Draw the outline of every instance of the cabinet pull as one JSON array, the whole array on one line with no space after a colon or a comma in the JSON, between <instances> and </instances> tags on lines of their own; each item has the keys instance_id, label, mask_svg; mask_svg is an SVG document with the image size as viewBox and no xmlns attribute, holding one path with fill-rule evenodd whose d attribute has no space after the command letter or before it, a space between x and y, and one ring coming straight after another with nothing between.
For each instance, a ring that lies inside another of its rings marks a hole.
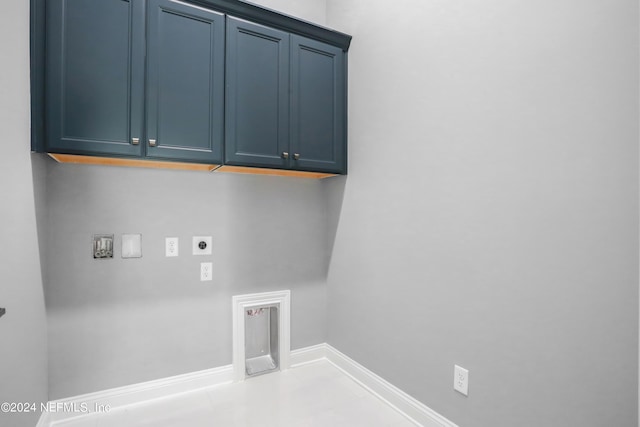
<instances>
[{"instance_id":1,"label":"cabinet pull","mask_svg":"<svg viewBox=\"0 0 640 427\"><path fill-rule=\"evenodd\" d=\"M294 160L299 160L300 156L300 154L298 153L294 153Z\"/></svg>"},{"instance_id":2,"label":"cabinet pull","mask_svg":"<svg viewBox=\"0 0 640 427\"><path fill-rule=\"evenodd\" d=\"M132 138L131 143L133 145L139 145L139 138Z\"/></svg>"},{"instance_id":3,"label":"cabinet pull","mask_svg":"<svg viewBox=\"0 0 640 427\"><path fill-rule=\"evenodd\" d=\"M289 153L287 152L282 152L281 157L284 159L288 159L289 157Z\"/></svg>"},{"instance_id":4,"label":"cabinet pull","mask_svg":"<svg viewBox=\"0 0 640 427\"><path fill-rule=\"evenodd\" d=\"M154 147L157 145L156 140L157 139L149 139L148 144L149 142L149 146Z\"/></svg>"}]
</instances>

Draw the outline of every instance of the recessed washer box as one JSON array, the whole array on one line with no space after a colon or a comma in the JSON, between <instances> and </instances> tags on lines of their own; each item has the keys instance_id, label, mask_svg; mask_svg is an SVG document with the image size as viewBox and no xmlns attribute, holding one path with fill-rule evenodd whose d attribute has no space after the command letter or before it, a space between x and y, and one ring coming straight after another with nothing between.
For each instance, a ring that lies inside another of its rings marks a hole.
<instances>
[{"instance_id":1,"label":"recessed washer box","mask_svg":"<svg viewBox=\"0 0 640 427\"><path fill-rule=\"evenodd\" d=\"M93 248L92 250L94 259L113 259L114 239L114 234L99 234L93 236Z\"/></svg>"},{"instance_id":2,"label":"recessed washer box","mask_svg":"<svg viewBox=\"0 0 640 427\"><path fill-rule=\"evenodd\" d=\"M193 236L193 255L212 255L212 236Z\"/></svg>"}]
</instances>

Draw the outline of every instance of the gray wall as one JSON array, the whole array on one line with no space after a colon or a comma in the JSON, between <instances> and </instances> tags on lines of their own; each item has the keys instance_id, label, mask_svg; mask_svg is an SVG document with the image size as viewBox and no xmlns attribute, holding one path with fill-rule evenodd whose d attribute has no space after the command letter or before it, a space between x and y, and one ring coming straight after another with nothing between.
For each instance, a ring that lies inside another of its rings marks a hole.
<instances>
[{"instance_id":1,"label":"gray wall","mask_svg":"<svg viewBox=\"0 0 640 427\"><path fill-rule=\"evenodd\" d=\"M231 295L288 288L292 290L292 345L296 348L327 341L462 426L637 426L638 296L638 84L638 9L633 1L462 2L405 0L390 7L379 0L306 1L264 0L263 5L355 35L350 55L350 177L323 181L65 165L36 160L36 190L46 174L46 201L40 209L48 313L51 398L57 398L231 363ZM20 217L6 219L9 230L31 233L31 244L16 240L10 247L35 248L32 190L27 155L24 167L12 157L5 170ZM143 234L143 259L126 260L92 261L88 248L91 234L105 232ZM193 234L213 234L215 282L198 282L198 258L188 255L188 241ZM4 279L20 271L20 283L33 283L32 295L19 295L37 321L39 277L25 265L0 275ZM451 390L454 362L471 370L470 395L467 399ZM41 391L45 387L44 352L29 352L41 370L29 369L32 381L15 385ZM180 258L163 258L166 236L180 236ZM18 266L32 259L13 252L7 265ZM331 258L328 301L324 276ZM10 129L21 124L5 114ZM0 320L0 331L7 325L8 316ZM4 90L24 90L12 83Z\"/></svg>"},{"instance_id":2,"label":"gray wall","mask_svg":"<svg viewBox=\"0 0 640 427\"><path fill-rule=\"evenodd\" d=\"M379 0L328 0L327 24L355 36L349 55L349 126L350 172L344 188L335 180L331 192L344 192L328 280L329 343L461 426L638 426L638 3L630 0L455 1L447 0L405 0L392 3ZM471 370L468 399L452 390L454 363Z\"/></svg>"},{"instance_id":3,"label":"gray wall","mask_svg":"<svg viewBox=\"0 0 640 427\"><path fill-rule=\"evenodd\" d=\"M45 289L49 330L50 398L58 398L230 364L232 355L231 295L288 289L292 291L292 349L325 342L327 246L324 193L321 181L302 179L56 164L50 160L47 179L46 268ZM116 235L115 256L113 260L93 260L91 250L91 235L110 232ZM120 245L122 233L142 233L143 257L139 259L121 259ZM192 256L191 237L195 235L212 235L214 240L212 256ZM164 238L176 236L180 239L179 258L164 257ZM213 261L214 282L199 282L201 261Z\"/></svg>"},{"instance_id":4,"label":"gray wall","mask_svg":"<svg viewBox=\"0 0 640 427\"><path fill-rule=\"evenodd\" d=\"M40 402L47 400L47 365L45 312L36 229L32 168L30 159L29 108L29 3L19 0L3 2L3 12L0 16L0 51L2 55L2 77L0 81L0 142L2 149L0 160L0 220L3 239L0 248L0 307L7 308L7 314L0 319L0 402L35 402L39 411ZM34 426L40 413L7 414L0 412L0 425L16 427Z\"/></svg>"}]
</instances>

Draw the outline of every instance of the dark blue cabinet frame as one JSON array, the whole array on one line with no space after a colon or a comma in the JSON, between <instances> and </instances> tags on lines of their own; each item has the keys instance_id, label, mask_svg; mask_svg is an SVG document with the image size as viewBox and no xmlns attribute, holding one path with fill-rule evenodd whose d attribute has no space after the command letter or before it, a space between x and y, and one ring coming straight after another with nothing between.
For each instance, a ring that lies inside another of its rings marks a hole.
<instances>
[{"instance_id":1,"label":"dark blue cabinet frame","mask_svg":"<svg viewBox=\"0 0 640 427\"><path fill-rule=\"evenodd\" d=\"M290 148L293 155L291 160L293 169L341 173L346 173L346 83L346 57L340 49L302 36L292 35L291 39L290 90Z\"/></svg>"},{"instance_id":2,"label":"dark blue cabinet frame","mask_svg":"<svg viewBox=\"0 0 640 427\"><path fill-rule=\"evenodd\" d=\"M289 151L289 33L228 16L227 24L226 99L226 121L225 164L261 167L288 168L288 159L283 154Z\"/></svg>"},{"instance_id":3,"label":"dark blue cabinet frame","mask_svg":"<svg viewBox=\"0 0 640 427\"><path fill-rule=\"evenodd\" d=\"M144 64L145 48L144 3L139 1L106 1L92 2L82 1L68 2L64 1L48 2L46 12L49 29L45 48L48 53L46 58L45 105L46 110L45 125L48 138L47 151L74 153L98 153L117 156L140 156L144 154L144 144L131 145L131 137L143 138L143 113L145 68Z\"/></svg>"},{"instance_id":4,"label":"dark blue cabinet frame","mask_svg":"<svg viewBox=\"0 0 640 427\"><path fill-rule=\"evenodd\" d=\"M220 13L166 0L148 0L148 10L146 106L146 157L161 160L197 161L204 163L221 163L223 159L224 113L224 38L225 16ZM153 145L149 144L150 139L157 142Z\"/></svg>"}]
</instances>

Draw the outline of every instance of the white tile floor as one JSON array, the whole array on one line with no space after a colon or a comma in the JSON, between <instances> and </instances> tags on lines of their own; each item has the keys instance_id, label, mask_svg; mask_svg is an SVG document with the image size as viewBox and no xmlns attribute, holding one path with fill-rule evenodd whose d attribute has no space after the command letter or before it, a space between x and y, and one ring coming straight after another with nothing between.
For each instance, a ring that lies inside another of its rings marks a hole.
<instances>
[{"instance_id":1,"label":"white tile floor","mask_svg":"<svg viewBox=\"0 0 640 427\"><path fill-rule=\"evenodd\" d=\"M248 379L244 382L229 384L124 408L115 409L106 414L93 415L71 421L53 424L56 427L133 427L143 426L166 427L304 427L308 426L321 427L416 427L414 424L363 388L327 361L321 361L284 371L272 373Z\"/></svg>"}]
</instances>

